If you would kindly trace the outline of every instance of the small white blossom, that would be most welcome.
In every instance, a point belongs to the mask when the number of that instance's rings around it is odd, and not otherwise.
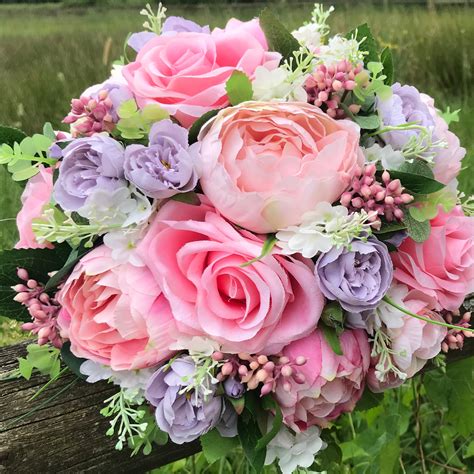
[[[102,380],[107,380],[111,377],[113,372],[111,368],[107,366],[98,363],[91,360],[87,360],[81,364],[80,369],[81,374],[87,376],[86,381],[89,383],[94,383],[98,382]]]
[[[303,432],[293,434],[287,427],[283,425],[277,435],[270,442],[267,447],[267,451],[265,461],[265,465],[271,464],[277,459],[280,468],[283,474],[292,474],[298,467],[305,468],[310,467],[313,463],[316,454],[327,446],[322,440],[320,436],[320,429],[313,425]]]
[[[320,25],[313,23],[309,23],[302,26],[296,30],[292,32],[293,37],[297,39],[300,44],[308,48],[309,50],[313,51],[321,45]]]
[[[364,238],[371,234],[369,219],[372,216],[364,211],[350,214],[345,206],[333,206],[327,202],[322,202],[317,205],[315,210],[304,214],[302,222],[299,226],[291,226],[277,232],[278,246],[282,248],[283,252],[288,255],[300,253],[306,258],[312,258],[320,252],[327,252],[333,247],[350,246],[351,241],[355,238]]]
[[[294,101],[301,101],[306,102],[307,98],[307,93],[303,87],[304,79],[303,75],[292,79],[292,73],[286,68],[282,66],[272,70],[269,70],[263,66],[258,66],[255,71],[255,76],[252,83],[253,93],[253,100],[268,101],[275,99]]]
[[[206,337],[194,336],[190,338],[182,335],[179,339],[168,348],[173,351],[187,350],[190,355],[199,355],[207,357],[211,356],[213,352],[220,350],[220,345],[215,341]]]
[[[394,170],[399,169],[400,166],[405,162],[405,158],[402,152],[398,150],[394,150],[391,145],[387,145],[383,147],[377,144],[375,144],[368,148],[362,148],[365,157],[367,162],[376,162],[381,163],[384,169]]]
[[[360,43],[354,38],[348,39],[344,37],[337,35],[331,38],[330,38],[327,45],[323,45],[319,50],[317,56],[318,63],[323,63],[328,66],[333,65],[343,60],[347,60],[353,64],[357,64],[362,61],[363,61],[365,53],[359,50]]]
[[[112,252],[111,254],[114,261],[121,263],[129,263],[135,266],[140,267],[145,265],[141,257],[136,251],[136,247],[142,233],[140,229],[129,229],[113,231],[104,235],[104,243]]]

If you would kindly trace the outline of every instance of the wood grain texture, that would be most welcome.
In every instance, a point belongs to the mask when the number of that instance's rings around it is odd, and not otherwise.
[[[45,406],[41,406],[42,402],[63,389],[76,378],[72,375],[65,375],[31,404],[28,399],[48,380],[44,377],[34,376],[28,381],[21,379],[5,381],[0,381],[0,473],[38,474],[63,473],[144,473],[152,469],[191,455],[200,451],[200,442],[183,445],[170,444],[155,448],[149,456],[138,455],[132,458],[128,449],[119,452],[114,449],[115,439],[105,436],[108,426],[108,420],[98,414],[104,400],[116,392],[117,388],[105,383],[89,384],[80,380],[61,394],[53,401]],[[17,368],[17,358],[25,355],[27,342],[20,344],[0,348],[0,374]],[[466,340],[464,350],[449,352],[447,359],[448,363],[463,358],[474,355],[474,338]],[[34,406],[40,407],[32,416],[12,422],[30,410]],[[425,370],[432,368],[429,364]]]

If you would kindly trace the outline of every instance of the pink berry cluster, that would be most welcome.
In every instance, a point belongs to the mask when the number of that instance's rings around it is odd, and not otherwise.
[[[327,66],[323,64],[317,66],[314,72],[305,81],[304,87],[308,95],[308,102],[324,109],[330,117],[338,119],[346,117],[346,112],[339,106],[346,93],[353,90],[356,85],[355,78],[363,69],[363,62],[356,65],[345,59],[334,65]],[[357,114],[360,110],[360,105],[354,103],[347,106],[353,114]]]
[[[220,352],[215,352],[212,356],[214,360],[220,360],[225,361],[221,367],[217,377],[218,381],[223,381],[227,378],[235,378],[245,385],[247,390],[254,390],[260,387],[260,394],[263,396],[275,391],[277,384],[281,385],[285,391],[291,391],[292,382],[299,384],[305,383],[305,378],[298,368],[306,363],[305,357],[301,356],[292,361],[288,357],[281,355],[271,356],[243,353],[236,355],[225,355]]]
[[[442,351],[446,353],[450,350],[455,350],[462,349],[464,344],[464,339],[466,338],[474,337],[474,333],[470,331],[464,331],[460,329],[449,329],[445,339],[442,344]],[[442,313],[443,318],[450,324],[454,324],[466,328],[470,328],[471,312],[466,312],[461,316],[459,311],[446,311]]]
[[[71,102],[71,111],[64,119],[62,123],[71,124],[71,133],[74,138],[81,136],[90,136],[95,133],[105,132],[110,132],[115,128],[115,123],[112,112],[113,108],[113,103],[109,96],[109,90],[103,89],[98,93],[96,98],[82,95],[80,99],[73,99]]]
[[[403,206],[413,201],[414,197],[408,193],[404,192],[404,188],[399,179],[392,180],[388,171],[386,169],[382,174],[382,182],[379,182],[376,177],[376,165],[372,163],[366,166],[362,172],[353,177],[350,188],[347,192],[343,193],[340,200],[341,204],[353,212],[357,212],[363,209],[372,215],[370,219],[374,228],[379,229],[381,225],[380,217],[383,216],[387,222],[391,222],[395,220],[401,220],[404,215]]]
[[[17,276],[26,283],[17,284],[11,288],[18,294],[14,297],[14,300],[26,307],[32,318],[32,322],[22,324],[22,330],[34,332],[38,337],[38,344],[43,345],[49,342],[55,347],[62,348],[62,341],[57,324],[57,318],[60,308],[59,304],[44,291],[44,287],[35,280],[30,278],[28,272],[20,267],[17,271]]]

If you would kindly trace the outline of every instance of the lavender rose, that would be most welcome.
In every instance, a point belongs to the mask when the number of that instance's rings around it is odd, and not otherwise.
[[[230,424],[236,425],[236,418],[232,419],[227,412],[223,397],[215,396],[213,389],[210,393],[203,393],[199,391],[182,391],[192,383],[196,368],[194,361],[188,355],[176,359],[172,362],[168,370],[159,369],[151,378],[146,389],[146,398],[156,408],[155,415],[158,427],[163,431],[169,434],[171,440],[178,444],[189,442],[208,432],[221,422],[223,428],[233,437],[237,431]]]
[[[63,159],[59,171],[59,176],[54,187],[54,200],[66,211],[76,211],[83,206],[88,196],[96,189],[108,190],[112,192],[125,184],[123,167],[124,159],[124,149],[120,143],[104,134],[96,134],[90,137],[80,138],[73,141],[63,150]]]
[[[198,175],[196,169],[196,163],[198,159],[199,144],[188,145],[188,131],[170,120],[162,120],[152,126],[149,136],[149,145],[132,145],[127,147],[125,151],[125,175],[128,180],[149,197],[161,199],[170,197],[176,194],[190,191],[194,189],[198,180]]]
[[[190,20],[181,17],[173,16],[169,16],[165,21],[162,28],[162,34],[176,33],[183,32],[192,32],[210,34],[210,29],[208,25],[202,27],[198,24]]]
[[[359,240],[354,240],[351,244],[351,250],[333,247],[330,251],[321,255],[316,263],[315,272],[319,281],[322,293],[330,300],[337,300],[343,308],[350,312],[358,312],[376,307],[389,288],[393,275],[393,268],[387,247],[382,242],[370,237],[366,242]]]

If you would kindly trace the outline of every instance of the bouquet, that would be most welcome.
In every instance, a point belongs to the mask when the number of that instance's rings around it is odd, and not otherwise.
[[[348,33],[330,36],[327,21],[332,10],[316,4],[310,22],[290,33],[268,9],[252,21],[229,20],[225,28],[210,28],[179,17],[167,17],[161,3],[156,13],[147,5],[145,31],[129,35],[124,56],[114,65],[109,79],[82,92],[63,121],[70,130],[56,131],[47,123],[42,133],[27,137],[20,131],[2,126],[0,156],[15,181],[26,181],[17,222],[20,238],[14,250],[1,253],[3,295],[0,313],[24,321],[23,328],[37,335],[38,343],[20,363],[20,374],[30,376],[38,350],[52,361],[48,368],[53,379],[60,375],[60,356],[68,369],[91,383],[105,380],[118,386],[100,413],[112,420],[107,435],[117,436],[117,447],[150,453],[155,443],[188,443],[200,437],[204,451],[212,458],[240,443],[251,465],[258,471],[276,460],[284,473],[312,465],[316,454],[326,446],[325,431],[344,413],[352,411],[365,391],[380,392],[400,385],[441,353],[461,348],[473,330],[470,325],[470,293],[474,291],[473,201],[457,191],[457,178],[465,152],[448,126],[458,112],[437,110],[432,98],[413,87],[395,82],[391,49],[380,49],[367,23]]]

